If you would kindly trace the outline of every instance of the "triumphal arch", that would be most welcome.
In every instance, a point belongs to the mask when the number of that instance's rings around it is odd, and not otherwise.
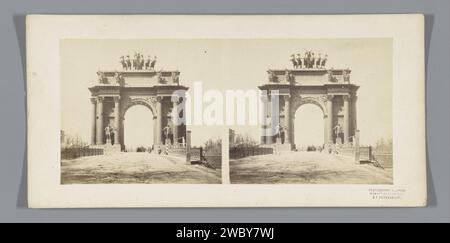
[[[311,68],[275,69],[268,70],[268,82],[258,88],[264,92],[263,101],[265,104],[265,112],[264,116],[270,121],[263,126],[263,132],[261,139],[261,144],[282,144],[291,149],[295,149],[294,138],[294,116],[298,108],[305,104],[312,104],[318,106],[323,113],[324,125],[324,146],[335,144],[350,145],[354,142],[355,133],[357,129],[356,110],[357,94],[358,86],[350,82],[350,76],[351,70],[347,69],[327,69],[323,67]],[[275,103],[279,103],[277,109],[274,109]],[[277,102],[273,102],[276,98]]]
[[[120,71],[99,71],[97,80],[89,89],[91,93],[92,114],[91,127],[91,144],[98,146],[107,146],[119,151],[124,149],[124,126],[123,126],[125,114],[130,107],[137,105],[143,105],[150,109],[153,116],[153,139],[155,147],[164,144],[169,143],[174,146],[181,143],[184,139],[186,134],[186,125],[178,123],[178,119],[182,119],[184,110],[183,108],[185,96],[182,95],[188,88],[179,84],[180,71],[167,71],[150,69],[142,68],[125,68]],[[172,113],[173,109],[179,109]],[[178,114],[178,116],[173,116],[173,114]]]

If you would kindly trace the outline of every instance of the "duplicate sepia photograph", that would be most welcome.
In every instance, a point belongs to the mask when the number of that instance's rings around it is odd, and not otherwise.
[[[382,39],[367,39],[346,39],[271,41],[264,45],[264,52],[274,57],[264,61],[267,69],[251,70],[268,76],[248,81],[265,93],[261,103],[264,120],[260,127],[238,127],[230,130],[230,159],[231,183],[252,183],[260,184],[283,183],[330,184],[393,184],[392,109],[392,40],[388,38]],[[249,43],[249,50],[253,46]]]

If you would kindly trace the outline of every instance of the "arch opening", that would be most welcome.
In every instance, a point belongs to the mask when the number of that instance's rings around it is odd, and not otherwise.
[[[154,142],[154,127],[153,114],[150,108],[141,104],[137,104],[130,107],[125,111],[123,123],[124,146],[126,151],[131,152],[142,151],[146,151],[153,146]]]
[[[295,148],[299,151],[315,151],[320,150],[323,146],[325,141],[324,134],[325,133],[324,128],[325,123],[324,114],[323,110],[318,105],[311,103],[302,104],[296,111],[294,118],[294,140]]]

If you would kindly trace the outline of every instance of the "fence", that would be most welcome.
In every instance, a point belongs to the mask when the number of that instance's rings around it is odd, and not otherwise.
[[[82,148],[62,148],[61,151],[61,159],[65,159],[65,160],[78,158],[81,157],[99,155],[103,155],[103,149],[98,148],[94,148],[84,147]]]
[[[387,168],[392,168],[393,166],[393,155],[392,150],[380,150],[374,149],[372,153],[373,159],[377,161],[382,167]]]
[[[229,158],[232,159],[237,159],[246,157],[251,156],[262,155],[269,154],[273,154],[273,148],[267,147],[231,147],[229,153]]]

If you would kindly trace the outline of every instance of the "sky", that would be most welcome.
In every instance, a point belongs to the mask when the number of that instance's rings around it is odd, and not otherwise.
[[[290,55],[294,53],[304,53],[306,49],[318,53],[328,53],[327,67],[352,69],[351,82],[360,86],[358,92],[357,115],[361,144],[373,144],[381,138],[388,139],[392,137],[392,40],[388,38],[366,38],[364,39],[144,39],[140,40],[130,39],[105,40],[93,39],[60,39],[61,101],[61,128],[68,134],[80,136],[84,141],[90,141],[91,117],[90,94],[88,87],[97,80],[96,71],[101,70],[122,70],[118,58],[123,55],[131,55],[135,52],[158,57],[157,70],[180,70],[180,83],[192,89],[194,82],[201,82],[204,91],[211,89],[222,91],[239,89],[243,90],[254,89],[267,82],[267,70],[291,68]],[[200,145],[210,138],[219,138],[223,130],[216,126],[191,126],[187,128],[192,131],[192,141],[194,145]],[[258,141],[260,130],[258,126],[234,127],[237,131],[248,134]],[[317,127],[313,126],[318,122],[312,122],[311,126],[307,125],[302,128],[305,137],[317,137]],[[131,140],[139,140],[142,133],[135,125],[125,131]]]

